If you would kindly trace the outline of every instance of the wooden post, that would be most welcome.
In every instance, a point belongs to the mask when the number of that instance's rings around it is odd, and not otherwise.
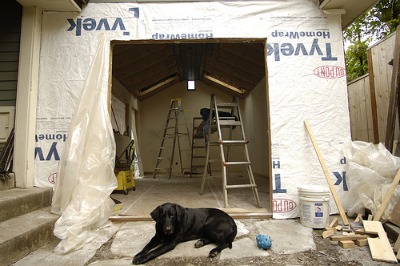
[[[399,75],[400,67],[399,68],[400,60],[400,26],[398,26],[396,32],[396,36],[394,52],[394,58],[392,75],[391,82],[390,94],[389,99],[388,114],[386,128],[385,147],[392,153],[394,137],[395,129],[396,116],[398,104],[399,91],[400,81],[400,73]]]

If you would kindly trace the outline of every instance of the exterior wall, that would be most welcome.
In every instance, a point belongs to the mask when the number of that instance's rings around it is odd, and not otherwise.
[[[270,134],[272,140],[271,147],[274,211],[274,218],[298,217],[298,186],[302,184],[314,184],[327,185],[304,124],[304,119],[309,121],[338,191],[345,193],[342,144],[350,139],[350,129],[341,28],[340,14],[327,14],[319,10],[316,1],[283,1],[242,1],[226,2],[149,4],[134,3],[88,4],[81,14],[44,12],[41,46],[37,134],[43,134],[50,137],[38,143],[36,149],[49,150],[57,144],[58,154],[62,153],[64,142],[50,139],[58,132],[67,132],[69,122],[84,86],[86,76],[101,37],[105,36],[107,42],[114,40],[160,40],[181,38],[190,39],[212,38],[218,39],[247,38],[268,38],[268,91],[270,119],[260,124],[271,123]],[[168,100],[165,106],[148,106],[146,111],[140,102],[140,135],[142,139],[149,135],[152,142],[159,132],[144,124],[153,109],[165,114],[170,99],[178,95],[170,89],[164,97]],[[53,162],[55,150],[46,157],[52,160],[36,161],[36,170],[54,169],[58,162]],[[158,144],[144,142],[140,145],[144,154],[144,149],[158,149]],[[103,86],[109,85],[108,76],[104,77]],[[110,66],[106,63],[104,69],[106,74]],[[335,213],[335,205],[332,200],[331,207]],[[44,172],[36,175],[47,178]],[[198,111],[200,106],[193,109]]]
[[[18,66],[20,43],[22,12],[22,8],[20,4],[13,0],[5,0],[0,2],[0,15],[5,23],[0,28],[0,155],[2,152],[6,141],[10,133],[14,126],[14,119],[16,100],[17,88]]]
[[[22,12],[22,8],[20,4],[14,0],[4,0],[0,2],[0,16],[4,22],[0,28],[0,106],[15,106],[16,104],[18,65],[20,45],[21,26]]]

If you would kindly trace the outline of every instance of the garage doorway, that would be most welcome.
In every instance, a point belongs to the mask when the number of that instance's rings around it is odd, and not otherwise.
[[[126,110],[136,109],[134,122],[137,135],[134,145],[140,149],[141,175],[135,178],[135,190],[129,190],[127,194],[116,191],[112,196],[121,201],[123,206],[119,214],[138,216],[147,216],[157,206],[165,202],[174,202],[187,207],[212,207],[223,208],[222,179],[220,161],[211,165],[212,175],[208,177],[203,195],[199,195],[202,171],[190,171],[182,172],[181,168],[190,169],[191,146],[181,148],[181,154],[185,160],[178,160],[179,151],[174,152],[172,175],[170,179],[167,175],[158,175],[153,179],[156,163],[172,99],[181,99],[184,118],[191,140],[195,126],[193,118],[200,117],[200,109],[210,107],[211,94],[214,94],[219,102],[231,102],[233,97],[238,97],[246,136],[249,141],[248,148],[253,171],[256,181],[261,204],[261,208],[256,208],[251,188],[231,189],[227,192],[230,211],[234,210],[242,213],[244,217],[249,213],[265,217],[272,217],[272,192],[271,169],[269,125],[268,85],[266,61],[266,39],[209,39],[211,40],[163,41],[112,41],[111,46],[112,64],[110,73],[112,73],[111,94],[117,97],[126,104]],[[228,180],[248,179],[241,169],[228,174]],[[211,159],[220,157],[218,149],[213,149]],[[133,114],[127,113],[128,128],[133,126],[130,118]],[[195,89],[188,89],[188,81],[193,81]]]

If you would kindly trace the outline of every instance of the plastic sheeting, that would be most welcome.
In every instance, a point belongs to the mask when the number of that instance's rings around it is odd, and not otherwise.
[[[364,213],[365,208],[369,209],[374,216],[376,214],[396,174],[400,167],[400,158],[392,155],[381,143],[377,145],[359,141],[349,142],[344,146],[344,152],[347,162],[347,183],[349,190],[342,200],[343,205],[349,216],[354,216],[360,213]],[[383,221],[389,219],[390,214],[394,206],[400,198],[400,187],[396,188],[391,198],[388,206],[385,210],[382,216]]]
[[[108,220],[114,204],[110,197],[111,192],[117,187],[116,178],[113,171],[115,155],[115,144],[107,104],[107,87],[102,86],[105,55],[105,39],[103,35],[100,42],[89,72],[81,99],[71,123],[68,140],[66,144],[60,166],[59,175],[55,188],[51,212],[62,215],[55,224],[54,233],[61,241],[56,248],[55,252],[64,253],[78,249],[91,239],[90,232],[102,225]]]

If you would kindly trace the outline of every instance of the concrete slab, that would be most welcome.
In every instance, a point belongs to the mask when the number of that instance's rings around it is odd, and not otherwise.
[[[124,259],[106,260],[100,261],[96,261],[92,263],[88,264],[88,266],[122,266],[126,265],[126,266],[130,265],[131,266],[132,264],[132,259],[130,258],[122,258]]]
[[[255,225],[259,234],[269,235],[272,239],[272,243],[271,250],[277,253],[282,254],[290,254],[312,250],[317,249],[313,240],[313,236],[312,229],[303,226],[296,220],[268,220],[266,221],[257,221]]]
[[[229,260],[235,260],[237,259],[249,257],[249,258],[256,257],[265,257],[270,255],[268,251],[264,250],[258,248],[256,243],[255,240],[254,240],[249,237],[244,237],[246,238],[239,239],[235,241],[234,241],[232,249],[226,249],[221,252],[220,257],[220,261]]]
[[[151,238],[155,233],[155,223],[151,222],[129,222],[122,225],[118,232],[116,233],[115,237],[111,246],[111,251],[114,255],[119,256],[123,256],[132,257],[143,249],[144,246],[149,242]]]

